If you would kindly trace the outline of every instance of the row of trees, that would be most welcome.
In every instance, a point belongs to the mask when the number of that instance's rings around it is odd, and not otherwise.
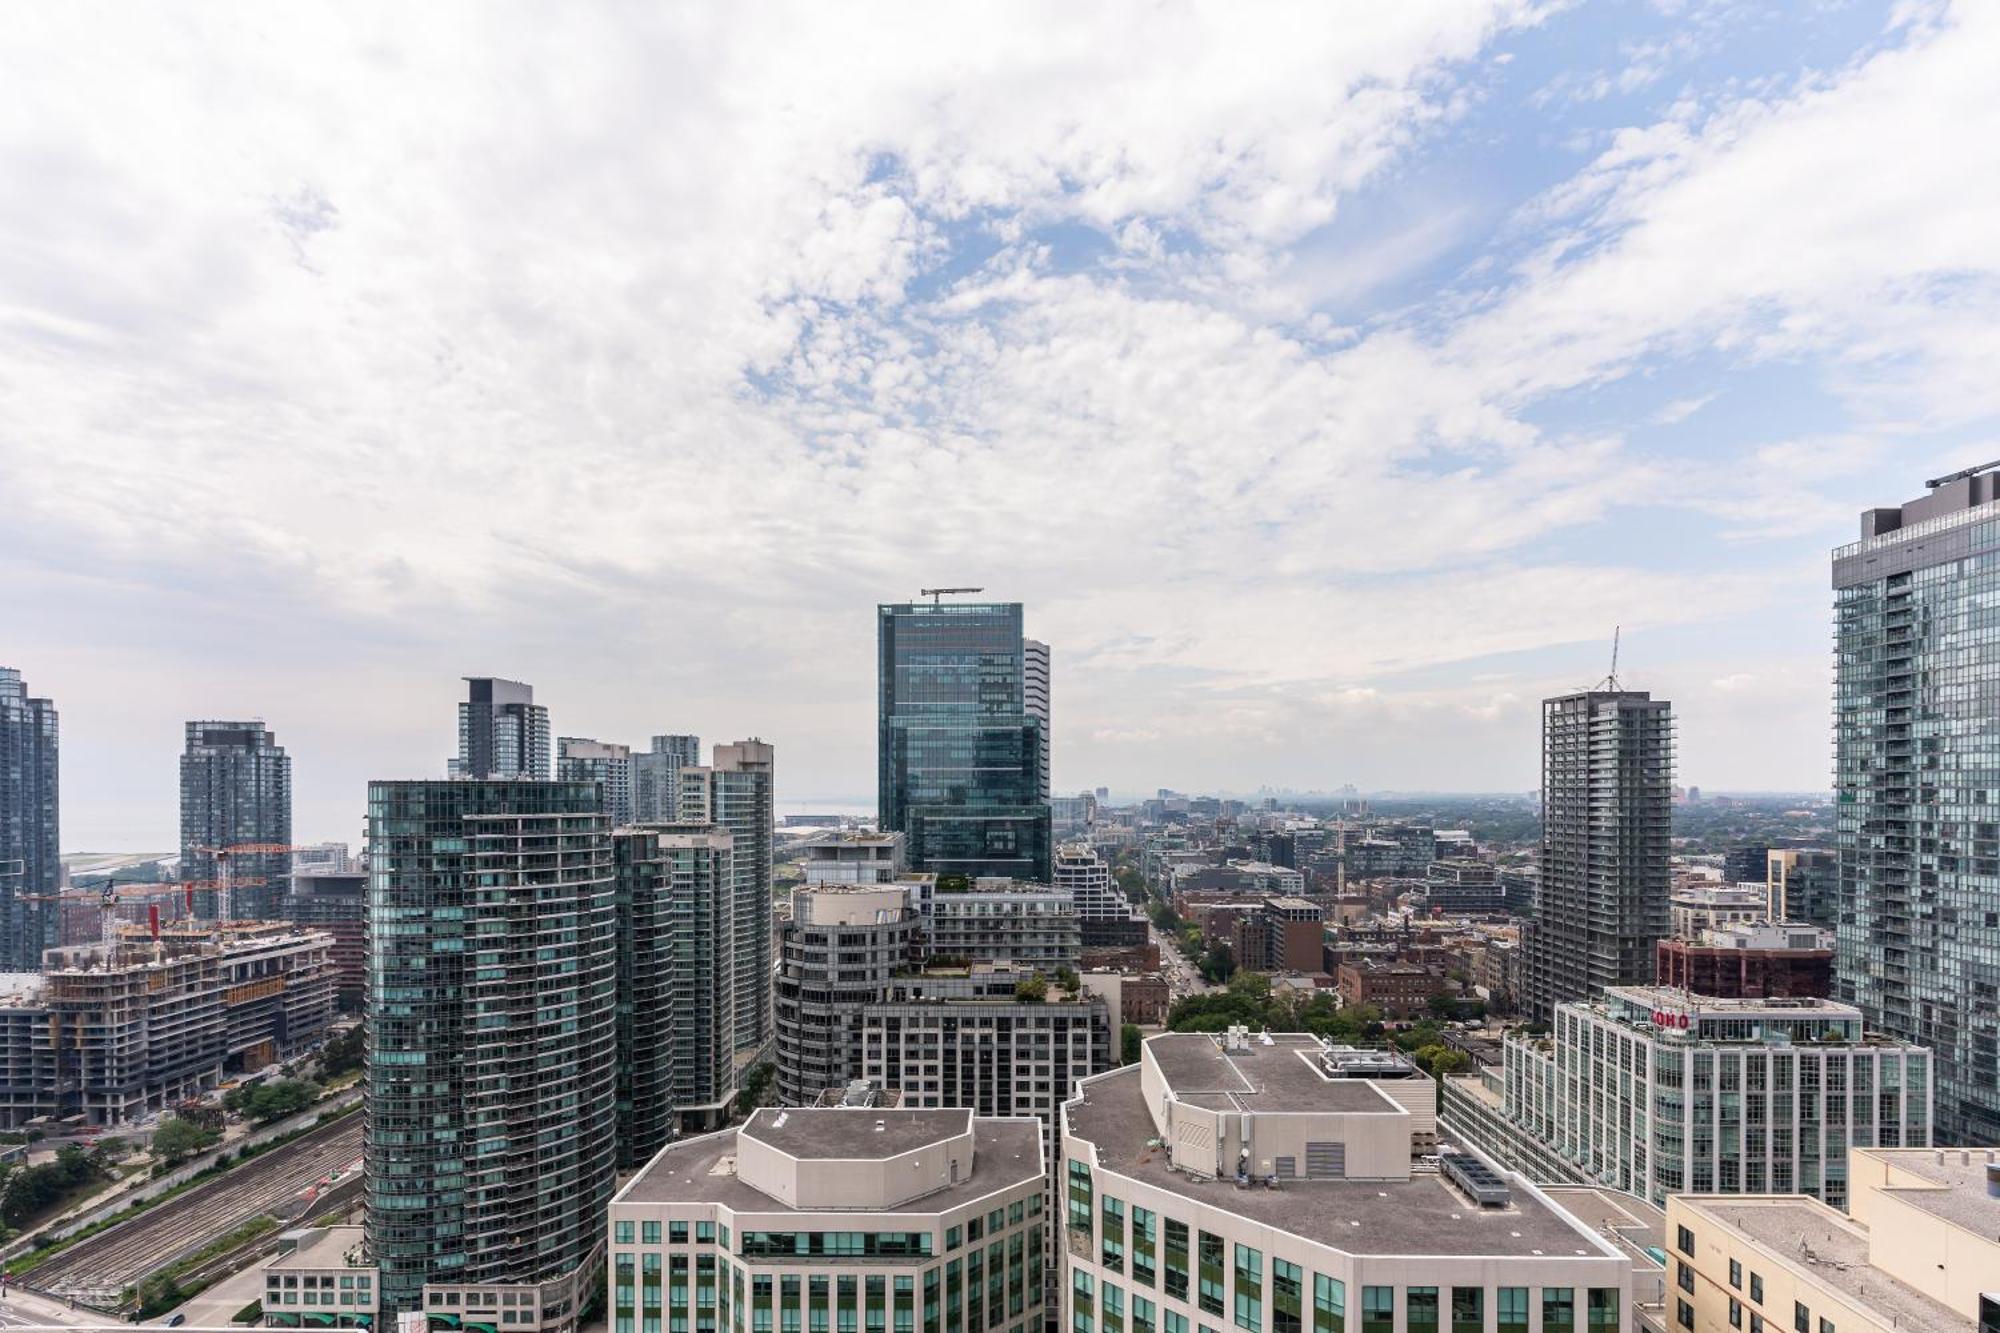
[[[72,1143],[59,1148],[53,1161],[39,1165],[0,1167],[0,1218],[9,1228],[20,1229],[88,1183],[108,1177],[111,1163],[124,1149],[124,1140],[106,1139],[91,1153]]]
[[[1256,972],[1236,972],[1223,990],[1182,998],[1169,1013],[1167,1028],[1177,1032],[1219,1032],[1239,1024],[1255,1030],[1277,1032],[1305,1032],[1343,1044],[1363,1046],[1394,1046],[1409,1054],[1423,1069],[1437,1077],[1464,1071],[1471,1064],[1465,1053],[1450,1046],[1443,1028],[1430,1017],[1406,1028],[1391,1030],[1375,1006],[1341,1006],[1332,994],[1318,991],[1303,997],[1295,992],[1274,992],[1268,977]]]

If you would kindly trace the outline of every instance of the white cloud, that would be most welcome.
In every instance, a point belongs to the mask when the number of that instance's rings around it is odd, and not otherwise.
[[[1410,314],[1314,310],[1414,279],[1477,229],[1469,203],[1425,207],[1362,253],[1344,246],[1343,202],[1380,188],[1474,113],[1465,70],[1550,19],[1521,0],[1457,0],[1330,21],[1318,5],[1230,11],[1014,6],[1003,21],[948,7],[696,11],[60,8],[23,14],[0,61],[0,407],[1,583],[23,647],[69,672],[67,724],[82,746],[142,723],[117,667],[83,665],[74,644],[124,636],[151,672],[144,708],[189,715],[255,695],[281,733],[310,738],[322,811],[352,809],[358,774],[435,769],[455,674],[504,669],[536,678],[575,731],[637,736],[678,724],[778,738],[796,793],[868,790],[869,601],[965,580],[1023,599],[1059,651],[1075,778],[1129,750],[1239,768],[1336,737],[1356,755],[1415,765],[1389,738],[1514,725],[1548,671],[1432,689],[1397,677],[1597,637],[1612,623],[1670,628],[1755,609],[1770,575],[1647,568],[1613,541],[1618,506],[1645,492],[1739,524],[1833,440],[1852,441],[1857,471],[1911,431],[1992,414],[2000,126],[1983,78],[1995,34],[1990,6],[1911,26],[1894,48],[1780,94],[1667,108],[1518,217],[1537,252],[1511,271],[1491,254]],[[1775,443],[1743,493],[1626,446],[1617,430],[1545,429],[1537,408],[1695,351],[1735,362],[1810,361],[1864,422]],[[320,721],[353,688],[379,702],[380,730],[348,737]],[[1626,51],[1636,90],[1686,51]],[[1573,532],[1608,534],[1597,557],[1539,546]],[[1655,420],[1678,427],[1709,399],[1682,397]],[[1840,506],[1794,506],[1797,531]]]

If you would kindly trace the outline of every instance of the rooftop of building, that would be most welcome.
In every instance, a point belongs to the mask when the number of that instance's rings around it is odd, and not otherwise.
[[[1632,1294],[1646,1327],[1657,1330],[1665,1327],[1665,1241],[1666,1223],[1664,1211],[1649,1201],[1631,1193],[1595,1186],[1551,1186],[1542,1187],[1545,1195],[1581,1223],[1616,1246],[1629,1261],[1633,1272]]]
[[[1209,1109],[1256,1112],[1324,1111],[1398,1113],[1398,1106],[1368,1082],[1326,1076],[1318,1064],[1326,1050],[1316,1038],[1302,1034],[1264,1034],[1248,1037],[1247,1049],[1227,1050],[1223,1039],[1203,1033],[1174,1033],[1156,1037],[1146,1046],[1177,1100]]]
[[[1888,1319],[1899,1331],[1949,1330],[1953,1333],[1972,1328],[1972,1320],[1871,1265],[1868,1230],[1821,1201],[1802,1195],[1752,1196],[1708,1196],[1679,1196],[1698,1219],[1703,1214],[1726,1225],[1787,1264],[1806,1264],[1814,1280]]]
[[[350,1268],[365,1266],[365,1228],[359,1225],[338,1225],[289,1231],[280,1237],[280,1252],[266,1267],[273,1270]]]
[[[1078,1098],[1064,1105],[1065,1132],[1094,1146],[1099,1167],[1203,1204],[1355,1254],[1527,1257],[1603,1256],[1609,1252],[1599,1241],[1517,1178],[1509,1177],[1513,1197],[1505,1208],[1480,1208],[1435,1174],[1423,1173],[1404,1181],[1352,1180],[1291,1181],[1277,1188],[1240,1188],[1233,1180],[1197,1178],[1170,1168],[1168,1150],[1158,1145],[1140,1086],[1140,1067],[1127,1066],[1081,1083]],[[1324,1085],[1381,1096],[1366,1084]]]
[[[1887,1186],[1882,1193],[1984,1237],[2000,1237],[2000,1196],[1989,1192],[1989,1166],[2000,1166],[2000,1149],[1852,1149],[1925,1180],[1925,1186]],[[1994,1177],[1994,1186],[2000,1189],[2000,1177]]]
[[[1284,895],[1265,898],[1265,905],[1273,909],[1317,912],[1321,910],[1319,905],[1303,897]]]
[[[840,1109],[767,1107],[756,1110],[738,1132],[799,1160],[865,1160],[899,1156],[967,1133],[973,1114],[968,1108],[911,1109],[867,1108],[858,1114],[849,1114]]]
[[[1607,1000],[1587,1002],[1592,1008],[1605,1009],[1611,999],[1648,1009],[1705,1015],[1753,1015],[1766,1014],[1789,1017],[1861,1018],[1861,1011],[1854,1006],[1826,998],[1807,996],[1771,998],[1752,997],[1736,998],[1707,996],[1670,986],[1606,987],[1604,994]]]
[[[911,1150],[912,1130],[874,1132],[875,1121],[900,1117],[948,1117],[962,1134],[969,1117],[974,1143],[972,1172],[949,1187],[914,1201],[905,1211],[942,1212],[998,1191],[1043,1178],[1041,1122],[1030,1118],[980,1118],[963,1109],[932,1111],[810,1108],[790,1110],[786,1127],[777,1131],[783,1144],[822,1134],[838,1151],[821,1146],[814,1154],[823,1159],[887,1156]],[[618,1192],[613,1204],[712,1203],[743,1213],[821,1212],[825,1209],[796,1210],[738,1178],[735,1166],[739,1128],[671,1142]],[[923,1131],[925,1142],[936,1141],[940,1120]],[[846,1118],[837,1123],[823,1123],[827,1117]]]
[[[121,924],[115,942],[66,946],[45,952],[45,975],[71,977],[139,971],[205,957],[227,957],[330,943],[332,938],[316,927],[305,927],[286,922],[204,922],[163,925],[156,937],[148,926]]]
[[[32,1007],[40,1003],[45,984],[45,977],[40,973],[0,973],[0,1009]]]
[[[1761,882],[1728,883],[1712,880],[1674,885],[1670,892],[1670,901],[1700,906],[1758,906],[1768,901],[1769,887]]]

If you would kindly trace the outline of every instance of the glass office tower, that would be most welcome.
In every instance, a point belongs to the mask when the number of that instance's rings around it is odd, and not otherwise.
[[[57,709],[49,699],[32,697],[19,671],[0,666],[0,971],[33,972],[41,967],[43,950],[56,946],[58,918],[54,898],[60,887],[59,840],[59,741]]]
[[[179,764],[181,868],[183,878],[206,885],[229,884],[227,893],[217,887],[205,887],[195,894],[195,915],[205,919],[269,920],[290,893],[292,824],[292,761],[260,719],[236,721],[192,721],[185,724],[184,750]],[[277,849],[238,852],[225,858],[215,853],[236,847]]]
[[[616,1118],[617,899],[612,839],[596,783],[519,780],[377,781],[368,786],[370,909],[369,1014],[363,1157],[368,1245],[379,1270],[384,1312],[440,1308],[461,1313],[470,1288],[499,1299],[539,1333],[572,1328],[601,1268],[603,1217],[613,1189]]]
[[[2000,478],[1990,465],[1931,482],[1923,499],[1862,514],[1860,540],[1833,551],[1837,662],[1835,687],[1837,891],[1836,970],[1838,996],[1862,1009],[1870,1028],[1927,1047],[1934,1053],[1936,1141],[1988,1145],[2000,1140]]]
[[[878,733],[878,811],[883,830],[905,832],[910,869],[944,874],[1008,876],[1047,882],[1052,858],[1050,811],[1042,783],[1042,752],[1047,742],[1044,723],[1030,708],[1021,603],[952,603],[937,601],[878,606],[879,696]]]

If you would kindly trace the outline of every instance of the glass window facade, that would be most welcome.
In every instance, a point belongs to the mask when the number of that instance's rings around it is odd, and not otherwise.
[[[1839,997],[1862,1008],[1870,1028],[1931,1049],[1931,1068],[1915,1068],[1903,1077],[1905,1144],[1931,1141],[1907,1136],[1922,1089],[1909,1087],[1911,1075],[1935,1078],[1935,1130],[1938,1141],[1985,1143],[2000,1140],[2000,1075],[1991,1040],[1996,975],[2000,970],[2000,669],[2000,505],[1988,502],[1924,519],[1932,530],[1894,529],[1834,554],[1833,571],[1836,638],[1835,702],[1837,891],[1836,970]],[[1985,478],[1971,478],[1965,500],[1977,494]],[[1953,502],[1936,493],[1924,505]]]
[[[1051,817],[1042,782],[1046,737],[1043,720],[1029,710],[1020,603],[939,603],[882,604],[878,609],[878,808],[883,829],[905,832],[911,869],[968,876],[1001,875],[1046,882],[1052,877]]]

